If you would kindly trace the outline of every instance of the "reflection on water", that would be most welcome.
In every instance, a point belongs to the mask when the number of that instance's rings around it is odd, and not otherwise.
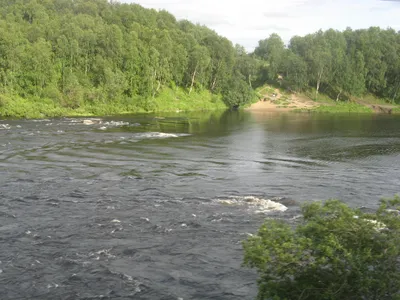
[[[382,196],[389,196],[397,192],[398,162],[400,148],[399,117],[384,115],[339,115],[296,113],[236,112],[159,115],[146,115],[111,117],[89,120],[71,118],[39,121],[2,121],[0,164],[11,172],[2,180],[19,178],[21,173],[27,176],[48,176],[51,169],[74,178],[120,178],[120,174],[127,174],[134,169],[147,181],[160,180],[165,183],[165,191],[173,194],[189,196],[195,190],[209,197],[232,191],[245,194],[285,195],[303,200],[336,197],[358,204],[367,202],[372,203]],[[192,174],[186,178],[181,174]],[[183,183],[177,183],[178,176]]]
[[[392,196],[400,191],[399,170],[398,164],[400,149],[400,133],[397,129],[400,123],[400,116],[351,114],[341,115],[319,114],[281,114],[265,112],[256,112],[252,114],[257,124],[268,134],[269,140],[264,142],[264,163],[269,166],[274,166],[274,174],[284,173],[279,182],[289,181],[300,192],[299,196],[304,199],[316,199],[339,198],[356,205],[373,205],[374,201],[383,196]]]
[[[266,195],[295,197],[301,200],[337,197],[349,202],[362,203],[374,203],[378,198],[398,192],[398,161],[400,148],[399,117],[384,115],[336,115],[299,113],[241,112],[234,111],[221,113],[148,115],[125,116],[90,119],[60,119],[35,121],[1,121],[2,127],[1,150],[2,166],[11,171],[5,178],[18,178],[21,173],[31,176],[47,176],[52,168],[71,177],[94,178],[120,178],[120,174],[128,174],[132,169],[148,181],[161,180],[166,184],[165,191],[175,194],[188,196],[195,190],[209,197],[232,191],[245,194],[261,193]],[[178,176],[184,184],[177,183]]]
[[[97,118],[69,118],[42,120],[0,120],[0,239],[2,246],[0,253],[0,299],[99,299],[103,298],[142,299],[253,299],[256,292],[254,271],[241,268],[242,251],[240,242],[250,233],[255,231],[266,216],[292,219],[300,212],[297,205],[285,207],[273,200],[283,197],[290,203],[300,203],[308,200],[334,198],[342,199],[354,206],[374,207],[379,198],[400,193],[400,117],[387,115],[337,115],[296,113],[234,112],[121,116]]]

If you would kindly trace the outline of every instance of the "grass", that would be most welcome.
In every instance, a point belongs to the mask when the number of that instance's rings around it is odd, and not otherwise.
[[[327,113],[373,113],[372,109],[366,106],[351,102],[338,102],[333,105],[322,105],[314,108],[310,111],[318,112]]]
[[[170,89],[163,89],[157,97],[152,100],[154,107],[153,111],[173,112],[180,111],[196,111],[213,110],[217,110],[226,109],[227,107],[222,100],[222,96],[218,95],[211,94],[209,91],[205,90],[195,92],[194,90],[190,95],[184,90],[179,88],[174,90]]]
[[[227,108],[220,95],[214,95],[205,90],[199,91],[194,91],[190,94],[185,90],[178,88],[175,89],[165,88],[155,97],[146,99],[140,98],[110,101],[106,103],[100,102],[93,103],[89,101],[84,101],[79,107],[75,108],[64,107],[59,103],[50,99],[44,98],[34,98],[26,99],[18,96],[0,95],[0,117],[25,118],[29,119],[36,118],[71,116],[93,116],[122,114],[152,112],[169,112],[192,111],[223,110]]]
[[[315,89],[311,89],[311,90],[301,93],[302,95],[307,97],[311,100],[315,102],[320,104],[320,106],[314,108],[310,111],[329,113],[374,113],[373,109],[367,106],[365,106],[369,104],[386,105],[389,103],[385,99],[381,99],[374,96],[370,94],[366,95],[361,98],[356,98],[361,104],[349,101],[344,102],[342,101],[337,102],[325,94],[319,92],[317,100],[315,97]],[[400,108],[395,107],[391,113],[400,113]]]
[[[264,85],[255,89],[255,93],[256,97],[254,99],[254,103],[258,101],[259,99],[263,99],[265,96],[266,95],[271,95],[275,92],[275,88],[269,85]]]
[[[294,109],[296,111],[309,111],[325,113],[373,113],[372,109],[364,105],[359,104],[352,102],[345,102],[341,101],[337,102],[332,99],[326,94],[319,93],[317,99],[315,99],[315,89],[311,89],[302,93],[298,93],[298,96],[302,97],[307,98],[320,105],[310,109],[297,109],[290,104],[289,95],[286,91],[280,90],[281,96],[280,98],[274,101],[278,108],[285,108],[289,107]],[[267,95],[271,94],[276,90],[273,87],[266,85],[256,90],[260,94]],[[370,101],[374,101],[371,98]]]
[[[400,114],[400,106],[398,106],[394,108],[393,107],[392,114]]]
[[[137,98],[105,102],[97,102],[83,101],[78,108],[65,107],[58,102],[45,98],[33,98],[27,99],[12,95],[0,95],[0,117],[25,118],[37,118],[71,116],[97,116],[136,113],[157,112],[208,111],[225,110],[227,107],[223,101],[221,95],[215,95],[206,90],[193,91],[189,94],[186,90],[179,88],[163,88],[155,98]],[[319,94],[318,99],[314,101],[322,105],[318,107],[311,109],[311,111],[328,113],[346,113],[350,112],[361,113],[373,113],[372,109],[366,106],[350,102],[337,102],[323,94]],[[255,94],[262,98],[266,95],[271,95],[275,92],[275,88],[268,85],[264,85],[256,90]],[[280,91],[282,95],[280,99],[274,101],[280,107],[290,107],[291,104],[285,91]],[[386,104],[385,100],[369,95],[362,98],[363,103]],[[311,99],[315,96],[315,91],[311,90],[300,94]],[[392,109],[392,114],[400,114],[400,105]],[[255,102],[259,101],[256,96]]]
[[[368,94],[361,97],[356,97],[354,98],[364,103],[369,104],[387,105],[391,103],[385,99],[379,98],[371,94]]]
[[[306,97],[315,102],[325,104],[331,104],[334,100],[329,97],[329,96],[325,94],[319,93],[317,98],[315,98],[315,89],[311,89],[301,93],[298,94],[305,97]]]
[[[281,98],[274,101],[272,102],[275,103],[277,105],[287,106],[291,104],[291,102],[286,96],[282,96]]]
[[[275,90],[274,87],[272,87],[268,85],[263,85],[263,86],[256,88],[255,92],[261,96],[261,95],[270,94],[274,93]]]

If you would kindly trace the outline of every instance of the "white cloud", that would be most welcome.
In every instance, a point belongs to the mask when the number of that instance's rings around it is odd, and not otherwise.
[[[373,26],[379,26],[384,28],[391,27],[400,31],[400,22],[397,18],[400,14],[400,6],[398,1],[361,0],[251,0],[145,0],[123,0],[123,2],[134,2],[148,8],[164,9],[172,13],[179,19],[184,19],[205,25],[213,29],[218,33],[228,38],[234,43],[243,44],[248,50],[252,50],[257,45],[259,40],[266,38],[272,33],[277,32],[287,43],[293,35],[303,35],[322,29],[332,28],[342,30],[348,27],[355,29]]]

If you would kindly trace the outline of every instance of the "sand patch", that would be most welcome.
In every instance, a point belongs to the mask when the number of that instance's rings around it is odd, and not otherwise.
[[[275,111],[290,111],[296,109],[311,109],[320,105],[320,104],[315,102],[304,96],[298,95],[293,93],[291,94],[283,94],[276,88],[272,94],[267,94],[263,95],[262,99],[256,103],[253,104],[245,110],[258,111],[256,110]]]

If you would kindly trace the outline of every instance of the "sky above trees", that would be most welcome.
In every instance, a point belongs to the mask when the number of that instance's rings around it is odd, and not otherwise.
[[[400,30],[400,0],[394,0],[307,0],[235,0],[148,0],[121,0],[121,2],[138,3],[147,8],[164,9],[175,15],[179,19],[187,19],[193,22],[203,24],[236,43],[243,45],[247,50],[252,51],[257,45],[258,41],[273,33],[278,33],[286,44],[293,35],[304,35],[321,29],[325,30],[331,28],[343,30],[349,27],[354,29],[367,28],[371,26],[390,27],[396,30]]]

